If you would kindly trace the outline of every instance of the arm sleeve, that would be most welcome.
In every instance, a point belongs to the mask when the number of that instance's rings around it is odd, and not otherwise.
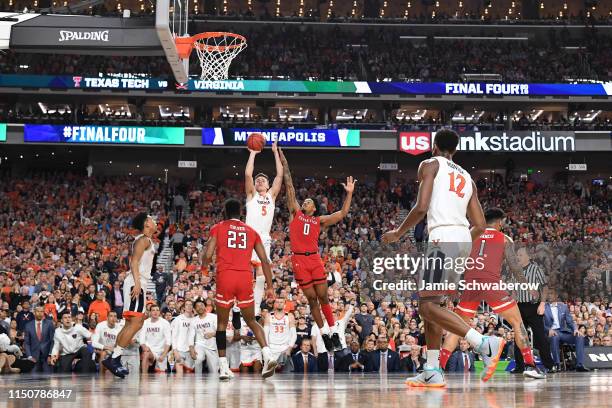
[[[79,329],[79,330],[81,334],[85,339],[90,340],[92,337],[91,333],[88,330],[81,326]]]
[[[264,331],[266,342],[267,343],[269,344],[270,340],[269,339],[270,327],[269,322],[265,322],[268,324],[264,324]]]
[[[56,355],[60,353],[61,344],[59,340],[60,332],[61,331],[55,331],[54,336],[54,342],[53,347],[51,353],[52,355]]]
[[[289,345],[293,348],[294,344],[295,345],[297,338],[297,332],[296,327],[290,327],[290,332]]]
[[[170,324],[166,325],[165,324],[164,330],[165,346],[171,346],[172,344],[171,328]]]
[[[139,339],[138,340],[139,344],[144,345],[145,343],[145,335],[147,328],[147,321],[145,321],[142,328],[139,332],[139,336],[138,334]]]
[[[345,312],[344,318],[343,316],[342,320],[345,326],[353,315],[354,308],[350,303]]]
[[[100,325],[98,325],[95,330],[93,335],[91,339],[92,341],[92,346],[96,349],[103,349],[104,345],[100,342],[101,332]]]
[[[173,349],[176,349],[178,341],[178,323],[177,325],[178,317],[174,319],[171,325],[171,345]]]

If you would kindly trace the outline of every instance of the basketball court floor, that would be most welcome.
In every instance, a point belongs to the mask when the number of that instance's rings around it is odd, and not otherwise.
[[[450,408],[471,407],[482,408],[535,407],[540,408],[577,407],[612,407],[612,371],[600,371],[589,373],[566,373],[551,375],[545,380],[526,380],[521,376],[499,373],[485,385],[475,376],[449,375],[447,388],[426,390],[406,387],[403,382],[405,375],[349,374],[325,374],[307,375],[281,374],[265,380],[255,375],[240,375],[228,382],[221,382],[210,376],[186,375],[182,377],[174,375],[132,375],[122,381],[111,376],[74,375],[54,376],[20,375],[0,377],[0,407],[65,407],[71,405],[81,407],[179,408],[202,407],[261,407],[284,408],[325,407],[413,407]],[[75,397],[74,401],[9,399],[10,389],[33,389],[43,388],[72,389]]]

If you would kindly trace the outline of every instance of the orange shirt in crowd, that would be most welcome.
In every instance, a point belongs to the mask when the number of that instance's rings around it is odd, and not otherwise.
[[[94,300],[90,305],[88,312],[88,317],[95,312],[98,316],[98,322],[101,322],[107,320],[108,313],[112,310],[108,302],[104,301]]]
[[[46,316],[52,316],[53,320],[56,321],[57,321],[57,311],[54,303],[46,303],[44,307],[44,312]]]

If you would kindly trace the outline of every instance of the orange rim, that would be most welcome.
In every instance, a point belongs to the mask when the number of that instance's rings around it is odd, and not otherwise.
[[[227,50],[239,48],[243,46],[246,42],[246,38],[239,34],[228,32],[206,32],[197,34],[191,37],[194,46],[204,51],[213,52],[224,52]],[[215,37],[234,37],[240,41],[236,44],[223,46],[203,44],[198,41],[201,40]]]
[[[203,51],[214,52],[225,52],[225,51],[242,47],[246,42],[246,38],[239,34],[227,32],[204,32],[192,36],[180,37],[175,37],[175,43],[179,57],[182,59],[188,59],[194,47],[196,47]],[[239,40],[237,44],[222,46],[218,46],[205,44],[198,42],[201,40],[217,37],[224,37],[222,36],[233,37]]]

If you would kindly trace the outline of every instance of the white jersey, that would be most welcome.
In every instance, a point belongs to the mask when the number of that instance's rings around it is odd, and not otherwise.
[[[117,337],[123,325],[116,323],[113,328],[110,328],[107,321],[103,321],[96,325],[95,331],[92,337],[92,346],[97,349],[103,349],[109,347],[115,347]]]
[[[432,193],[427,215],[427,223],[429,232],[438,227],[443,226],[461,226],[468,227],[469,223],[466,216],[468,204],[473,192],[472,180],[470,174],[457,164],[441,156],[434,156],[440,165],[434,180]]]
[[[263,196],[256,192],[250,200],[246,202],[246,224],[253,228],[260,236],[263,242],[270,235],[275,209],[275,202],[272,196],[269,192],[265,193]]]
[[[186,317],[183,313],[174,319],[171,325],[172,331],[172,349],[181,352],[189,352],[189,345],[196,345],[189,336],[191,325],[194,319],[193,317]]]
[[[143,253],[139,263],[140,281],[148,283],[151,279],[151,272],[153,265],[153,260],[156,253],[154,244],[150,238],[144,237],[149,241],[150,245]],[[134,245],[136,241],[145,235],[141,234],[136,237],[132,246],[132,253],[133,255]],[[127,276],[133,280],[131,269]]]
[[[205,317],[201,318],[196,315],[191,323],[191,336],[195,344],[211,350],[217,350],[216,343],[216,338],[215,336],[217,328],[217,315],[212,313],[207,313]],[[212,334],[212,338],[206,338],[204,334]]]
[[[172,344],[171,326],[168,321],[160,317],[155,322],[150,318],[146,319],[140,332],[140,336],[139,343],[148,346],[152,352],[158,355],[162,353],[165,347]]]
[[[277,319],[274,313],[270,314],[269,339],[269,343],[270,347],[275,346],[282,346],[286,349],[289,345],[291,336],[289,321],[289,317],[286,313],[281,319]]]

